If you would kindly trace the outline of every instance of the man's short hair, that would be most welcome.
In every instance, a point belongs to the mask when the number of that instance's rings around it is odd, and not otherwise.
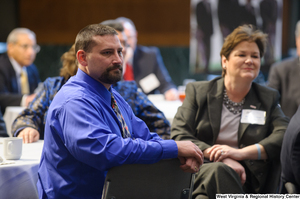
[[[9,34],[7,38],[7,43],[17,43],[18,41],[18,35],[21,34],[25,34],[32,35],[36,40],[36,36],[34,32],[26,28],[16,28],[12,30]]]
[[[124,31],[124,27],[123,27],[122,23],[116,20],[107,20],[100,23],[100,24],[104,25],[109,26],[120,32],[123,32]]]
[[[115,29],[111,28],[111,27],[100,24],[92,24],[90,25],[89,25],[80,30],[76,37],[75,42],[75,52],[76,54],[78,50],[83,50],[86,52],[90,52],[92,48],[96,45],[96,43],[93,37],[95,36],[114,35],[118,35],[118,34]]]

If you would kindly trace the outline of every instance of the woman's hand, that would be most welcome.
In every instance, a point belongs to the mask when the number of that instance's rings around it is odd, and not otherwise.
[[[236,149],[228,146],[226,145],[215,145],[208,149],[207,148],[207,152],[210,156],[209,157],[210,161],[219,162],[220,162],[226,158],[230,158],[238,161],[243,160],[243,155],[240,150],[241,149]]]
[[[228,158],[225,159],[224,158],[222,162],[233,169],[234,170],[235,170],[240,177],[241,181],[241,183],[243,186],[246,180],[246,175],[244,167],[238,162],[232,159]]]

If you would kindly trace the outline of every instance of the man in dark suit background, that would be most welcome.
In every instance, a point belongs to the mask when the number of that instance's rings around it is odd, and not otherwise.
[[[138,85],[142,89],[145,94],[152,94],[159,93],[164,94],[166,100],[178,100],[178,93],[176,87],[173,82],[163,62],[163,60],[159,50],[157,47],[149,47],[137,45],[137,32],[134,23],[129,19],[124,17],[120,17],[115,20],[119,21],[123,24],[128,43],[132,50],[132,54],[129,48],[127,52],[128,57],[131,55],[132,57],[127,60],[125,57],[124,62],[127,61],[124,75],[124,80],[135,80]],[[129,72],[134,74],[128,74]],[[126,78],[129,77],[129,79]]]
[[[36,38],[35,33],[30,30],[26,28],[16,28],[8,35],[7,42],[7,53],[0,54],[0,95],[1,109],[2,113],[4,113],[6,106],[27,106],[30,101],[35,97],[34,91],[37,87],[40,80],[38,71],[36,67],[33,63],[35,59],[37,51],[39,53],[40,47],[36,43]]]
[[[300,91],[299,87],[300,79],[300,27],[300,21],[298,21],[296,26],[295,35],[297,51],[297,57],[293,57],[282,61],[283,62],[276,63],[271,66],[268,78],[268,86],[269,86],[278,90],[281,96],[280,104],[285,115],[289,116],[290,118],[296,113],[297,109],[300,104]]]
[[[293,183],[296,187],[297,190],[300,190],[300,124],[300,106],[297,111],[292,118],[285,133],[283,140],[281,152],[281,160],[282,172],[281,176],[283,184],[287,182]],[[286,191],[284,187],[283,189],[283,193],[287,192]]]

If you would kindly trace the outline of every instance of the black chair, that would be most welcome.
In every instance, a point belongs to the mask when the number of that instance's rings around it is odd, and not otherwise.
[[[108,171],[103,189],[102,199],[172,199],[190,199],[192,196],[193,187],[195,176],[192,174],[183,172],[180,168],[180,162],[178,158],[174,159],[162,160],[154,164],[138,164],[124,165],[112,168]]]

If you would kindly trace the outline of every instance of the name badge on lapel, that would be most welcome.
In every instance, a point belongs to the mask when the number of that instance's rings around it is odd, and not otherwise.
[[[266,115],[266,111],[257,110],[247,109],[243,109],[242,112],[241,119],[241,123],[246,123],[253,124],[264,125],[265,123]]]

